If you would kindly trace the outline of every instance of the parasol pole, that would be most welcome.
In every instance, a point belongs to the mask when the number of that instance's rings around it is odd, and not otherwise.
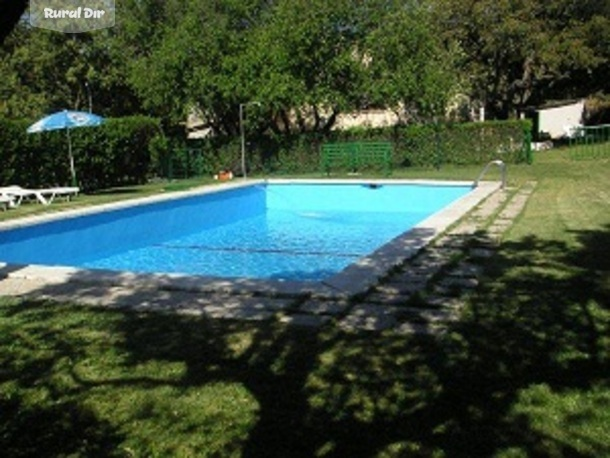
[[[76,175],[75,170],[74,160],[72,152],[71,139],[70,134],[70,130],[69,126],[66,130],[67,132],[68,146],[68,150],[70,165],[70,169],[72,182],[72,186],[76,187],[77,185]]]

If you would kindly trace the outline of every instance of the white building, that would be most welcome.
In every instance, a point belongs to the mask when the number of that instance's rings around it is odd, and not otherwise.
[[[553,140],[569,137],[573,134],[575,127],[582,126],[584,117],[585,103],[583,99],[578,101],[551,105],[539,108],[535,111],[534,126],[535,132],[539,138],[547,137]]]

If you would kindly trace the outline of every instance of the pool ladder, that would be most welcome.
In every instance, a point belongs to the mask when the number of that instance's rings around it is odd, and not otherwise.
[[[501,173],[501,189],[505,189],[507,180],[507,168],[505,163],[501,160],[493,160],[486,165],[473,184],[473,188],[478,187],[480,181],[487,172],[489,168],[493,165],[497,165],[500,169]]]

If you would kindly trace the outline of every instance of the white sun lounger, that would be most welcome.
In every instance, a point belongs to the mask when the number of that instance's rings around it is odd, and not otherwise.
[[[48,204],[47,200],[39,190],[30,189],[26,189],[19,186],[8,186],[6,187],[0,187],[0,195],[6,196],[12,200],[11,207],[18,207],[22,202],[24,198],[30,198],[34,197],[41,203],[45,205]]]
[[[42,205],[49,205],[57,196],[65,197],[67,201],[72,197],[76,196],[80,190],[78,187],[60,187],[36,189],[28,189],[13,185],[15,186],[0,187],[0,196],[8,197],[11,201],[10,206],[17,207],[21,204],[24,198],[36,198]]]
[[[53,188],[46,188],[37,190],[46,198],[48,204],[52,203],[56,197],[63,197],[68,201],[72,198],[77,196],[81,188],[75,187],[55,187]]]
[[[0,194],[0,206],[4,212],[9,206],[10,206],[13,204],[13,200],[11,197],[4,195]]]

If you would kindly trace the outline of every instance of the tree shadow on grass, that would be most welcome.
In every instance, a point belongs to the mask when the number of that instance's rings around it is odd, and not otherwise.
[[[116,451],[117,447],[125,438],[111,423],[97,417],[94,411],[73,396],[79,392],[78,387],[65,385],[57,368],[77,360],[83,356],[77,342],[64,334],[65,329],[60,330],[47,324],[59,313],[40,301],[23,301],[11,307],[4,303],[0,321],[1,332],[0,344],[0,449],[4,457],[33,457],[80,456],[97,457],[120,456]]]
[[[598,231],[584,231],[577,234],[579,246],[573,247],[561,242],[543,240],[533,237],[503,245],[499,254],[487,264],[488,279],[473,300],[470,312],[453,330],[456,351],[447,353],[447,367],[452,367],[451,375],[444,382],[447,407],[455,412],[462,412],[456,418],[460,433],[471,438],[466,448],[452,444],[451,449],[465,457],[476,450],[482,456],[490,456],[500,448],[522,450],[529,456],[601,456],[610,453],[610,441],[604,436],[581,437],[582,432],[578,428],[569,426],[571,416],[578,417],[581,424],[595,429],[610,421],[587,412],[587,406],[568,406],[578,394],[582,398],[602,387],[602,399],[609,398],[608,386],[610,370],[610,343],[607,337],[610,332],[610,284],[609,280],[610,228]],[[537,390],[541,393],[555,393],[554,402],[566,404],[562,407],[547,405],[544,396],[525,402]],[[564,417],[536,423],[533,404],[540,403],[537,407],[549,417],[555,414]]]
[[[1,433],[2,455],[6,457],[47,457],[70,456],[98,457],[121,456],[115,448],[123,439],[112,425],[99,419],[93,412],[81,404],[68,401],[61,401],[53,405],[39,406],[26,404],[19,399],[0,399],[0,408],[3,417],[0,423]]]
[[[428,403],[438,396],[437,377],[428,364],[433,357],[434,342],[428,339],[383,336],[374,334],[356,335],[330,330],[318,332],[273,324],[212,323],[151,315],[128,314],[121,324],[121,329],[128,337],[129,364],[137,366],[152,361],[185,362],[188,370],[179,383],[188,387],[219,383],[234,383],[245,387],[257,402],[257,417],[239,449],[240,456],[251,457],[374,456],[379,448],[403,438],[406,429],[419,440],[428,435],[427,428],[420,428],[425,419],[418,418],[416,424],[403,423],[418,413],[425,413]],[[235,339],[236,335],[247,336],[245,347]]]
[[[126,440],[138,444],[139,454],[177,454],[169,446],[132,437],[87,406],[90,392],[104,389],[110,399],[126,388],[135,392],[134,399],[147,399],[147,408],[139,408],[137,420],[174,428],[179,442],[194,442],[203,435],[217,434],[214,448],[196,449],[196,455],[264,457],[481,456],[602,456],[610,453],[607,437],[586,432],[600,429],[605,418],[599,416],[606,408],[610,355],[609,265],[610,229],[578,233],[579,246],[532,238],[504,244],[498,255],[486,264],[487,276],[462,319],[441,338],[365,333],[345,333],[332,326],[316,332],[270,322],[255,323],[216,321],[167,313],[128,313],[28,302],[12,308],[13,318],[34,313],[13,331],[21,346],[37,339],[51,352],[51,358],[24,356],[33,365],[26,371],[3,372],[2,381],[12,380],[26,387],[47,384],[75,415],[42,406],[41,419],[50,411],[62,419],[59,431],[50,420],[40,426],[54,442],[66,442],[65,452],[73,450],[82,434],[98,450],[123,447]],[[40,432],[9,428],[13,421],[3,420],[3,443],[24,444]],[[94,332],[90,339],[68,331],[61,317],[82,314]],[[68,354],[73,361],[68,388],[59,388],[49,375]],[[25,401],[2,399],[13,419],[34,417]],[[92,341],[98,339],[94,375],[82,368]],[[193,412],[204,412],[200,418],[192,412],[176,417],[169,407],[190,404]],[[146,396],[167,388],[174,389],[166,400]],[[196,399],[208,388],[216,390],[201,406]],[[108,355],[119,355],[116,363],[103,365]],[[80,417],[88,419],[83,433],[76,424]],[[570,406],[570,392],[583,401]],[[535,420],[538,410],[545,419],[541,425]],[[167,403],[167,412],[156,404]],[[226,395],[227,385],[236,393]],[[159,371],[140,371],[147,366]],[[24,368],[27,361],[12,366]]]

